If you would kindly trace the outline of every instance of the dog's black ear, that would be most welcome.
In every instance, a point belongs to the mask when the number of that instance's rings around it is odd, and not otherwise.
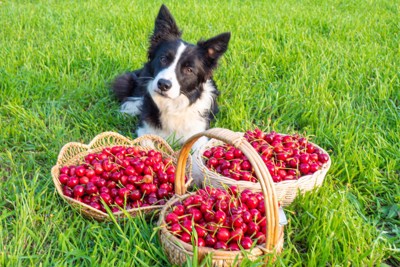
[[[178,27],[173,17],[167,7],[163,4],[160,9],[156,19],[155,24],[154,31],[150,39],[151,47],[154,47],[153,48],[161,41],[177,39],[181,37],[181,32]]]
[[[204,50],[206,56],[210,67],[212,68],[216,67],[219,58],[226,52],[231,35],[230,32],[226,32],[204,41],[199,41],[197,44],[200,48]]]

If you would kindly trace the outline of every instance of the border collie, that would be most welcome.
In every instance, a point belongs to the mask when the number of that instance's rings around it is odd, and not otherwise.
[[[219,93],[212,77],[213,71],[217,66],[219,58],[226,52],[230,38],[230,32],[223,33],[207,40],[198,41],[196,45],[185,42],[181,38],[181,32],[178,28],[173,17],[166,6],[162,5],[155,21],[154,31],[150,38],[150,45],[148,51],[148,61],[141,69],[123,74],[115,79],[112,86],[113,91],[117,99],[122,103],[120,111],[134,116],[139,115],[139,123],[137,131],[138,136],[145,134],[156,134],[166,139],[173,138],[181,144],[193,135],[208,129],[218,110],[216,99]],[[201,144],[197,143],[195,147]]]

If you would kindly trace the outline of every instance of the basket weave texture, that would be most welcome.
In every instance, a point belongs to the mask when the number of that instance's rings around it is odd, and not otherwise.
[[[233,145],[242,151],[249,159],[259,180],[264,197],[266,213],[267,228],[267,233],[265,246],[256,246],[252,249],[246,251],[245,255],[240,251],[234,251],[216,250],[212,248],[202,247],[198,247],[198,258],[200,262],[207,254],[212,254],[212,266],[232,266],[240,263],[244,257],[254,260],[260,256],[266,254],[266,260],[273,261],[276,254],[279,254],[283,248],[283,239],[284,235],[283,228],[279,223],[278,204],[272,179],[266,167],[258,154],[250,144],[239,134],[226,129],[214,128],[193,136],[184,145],[180,152],[178,163],[176,170],[175,191],[176,195],[168,201],[161,211],[158,224],[160,228],[159,236],[163,248],[167,256],[172,264],[180,265],[187,261],[187,256],[193,257],[193,246],[183,242],[169,232],[166,227],[165,217],[168,212],[170,212],[175,202],[180,201],[188,197],[191,194],[186,194],[186,188],[184,185],[184,168],[186,160],[192,146],[198,138],[205,136],[218,139]]]
[[[62,190],[62,186],[59,180],[60,170],[63,166],[77,165],[84,163],[84,157],[91,153],[100,153],[104,148],[109,147],[118,146],[131,147],[135,146],[145,151],[154,150],[159,151],[165,157],[171,158],[176,165],[177,161],[177,154],[169,145],[165,140],[158,136],[154,135],[144,135],[133,140],[114,132],[103,132],[95,137],[88,145],[76,142],[70,142],[63,146],[60,152],[55,166],[52,167],[51,172],[52,178],[58,194],[72,206],[79,209],[83,216],[100,221],[110,220],[111,218],[108,214],[94,208],[86,204],[64,195]],[[152,213],[161,209],[164,205],[155,205],[139,208],[134,208],[124,211],[119,211],[112,214],[117,218],[125,217],[129,213],[131,217],[140,214],[147,214]],[[192,180],[191,177],[191,158],[189,158],[187,164],[184,168],[185,173],[189,179],[187,183],[183,186],[189,186]]]
[[[331,160],[329,156],[329,160],[323,165],[321,169],[310,175],[303,176],[296,180],[292,180],[282,181],[278,183],[274,183],[275,190],[278,200],[282,206],[287,206],[291,204],[297,196],[299,194],[303,194],[321,186],[331,165]],[[204,163],[203,154],[206,150],[216,146],[224,145],[224,142],[215,138],[212,138],[195,152],[194,156],[194,162],[204,175],[205,183],[218,188],[223,188],[227,186],[236,185],[243,189],[249,189],[254,192],[261,192],[261,186],[259,182],[255,183],[247,181],[238,181],[220,174],[207,168],[207,167]],[[314,144],[312,144],[324,153],[328,154],[325,150]],[[243,133],[237,133],[242,136],[243,136]]]

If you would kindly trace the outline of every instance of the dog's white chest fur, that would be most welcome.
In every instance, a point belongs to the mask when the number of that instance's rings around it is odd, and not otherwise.
[[[189,101],[186,96],[182,95],[174,99],[166,98],[156,94],[152,95],[154,101],[158,107],[161,113],[160,116],[161,128],[157,128],[144,122],[142,127],[137,130],[137,135],[150,134],[156,134],[161,136],[166,139],[173,139],[182,143],[195,134],[206,130],[207,126],[207,118],[203,116],[211,108],[213,100],[212,92],[213,88],[210,80],[204,85],[204,91],[201,97],[196,102],[189,106]]]

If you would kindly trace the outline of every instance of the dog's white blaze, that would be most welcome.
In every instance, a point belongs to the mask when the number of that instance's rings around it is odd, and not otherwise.
[[[153,99],[161,111],[160,120],[162,125],[162,129],[155,128],[145,122],[144,121],[143,126],[137,130],[138,137],[145,134],[156,134],[166,139],[173,139],[182,143],[195,134],[196,134],[205,130],[207,126],[207,119],[202,116],[211,107],[213,100],[212,94],[213,88],[211,81],[209,79],[204,86],[204,91],[201,97],[194,103],[190,105],[189,100],[184,94],[174,99],[166,98],[157,94],[153,96]],[[195,149],[201,144],[205,142],[207,138],[202,138],[192,147]]]
[[[166,96],[173,99],[179,97],[180,93],[180,85],[177,78],[176,73],[176,67],[179,60],[182,54],[186,47],[186,45],[182,43],[181,43],[177,50],[174,60],[170,66],[158,73],[154,80],[152,82],[150,87],[151,89],[150,91],[152,95],[157,94],[156,92],[158,88],[157,84],[160,79],[165,79],[171,81],[172,85],[171,89],[170,89],[166,92]]]

